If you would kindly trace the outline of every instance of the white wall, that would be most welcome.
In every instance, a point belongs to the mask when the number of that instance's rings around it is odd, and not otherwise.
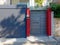
[[[0,5],[10,5],[10,0],[0,0]]]
[[[29,4],[31,8],[31,6],[34,7],[35,5],[35,4],[34,0],[29,0]]]

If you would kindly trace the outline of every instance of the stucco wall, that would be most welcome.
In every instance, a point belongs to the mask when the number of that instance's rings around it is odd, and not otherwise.
[[[54,24],[55,22],[55,36],[60,37],[60,18],[56,18],[53,20],[55,20]]]

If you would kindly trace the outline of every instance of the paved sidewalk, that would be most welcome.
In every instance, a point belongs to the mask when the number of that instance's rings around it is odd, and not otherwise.
[[[5,39],[7,40],[3,39],[4,40],[0,39],[1,40],[3,41],[0,41],[0,45],[50,45],[48,44],[52,45],[56,45],[56,41],[52,38],[46,37],[37,37],[32,36],[28,37],[26,40],[26,38],[16,39]]]

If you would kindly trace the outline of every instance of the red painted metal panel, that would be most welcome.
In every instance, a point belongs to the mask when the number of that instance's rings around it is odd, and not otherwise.
[[[27,36],[30,36],[30,10],[31,9],[27,8],[27,23],[26,21],[27,25]]]
[[[47,10],[47,15],[46,16],[47,20],[46,18],[47,24],[46,23],[47,28],[47,35],[50,36],[51,36],[51,9],[49,7]]]

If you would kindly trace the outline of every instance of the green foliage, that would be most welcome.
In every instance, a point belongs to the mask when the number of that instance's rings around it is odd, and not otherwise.
[[[52,3],[50,5],[53,12],[54,10],[54,17],[59,18],[60,18],[60,4]]]
[[[42,4],[44,0],[35,0],[35,4],[36,2],[38,6],[42,6]]]

